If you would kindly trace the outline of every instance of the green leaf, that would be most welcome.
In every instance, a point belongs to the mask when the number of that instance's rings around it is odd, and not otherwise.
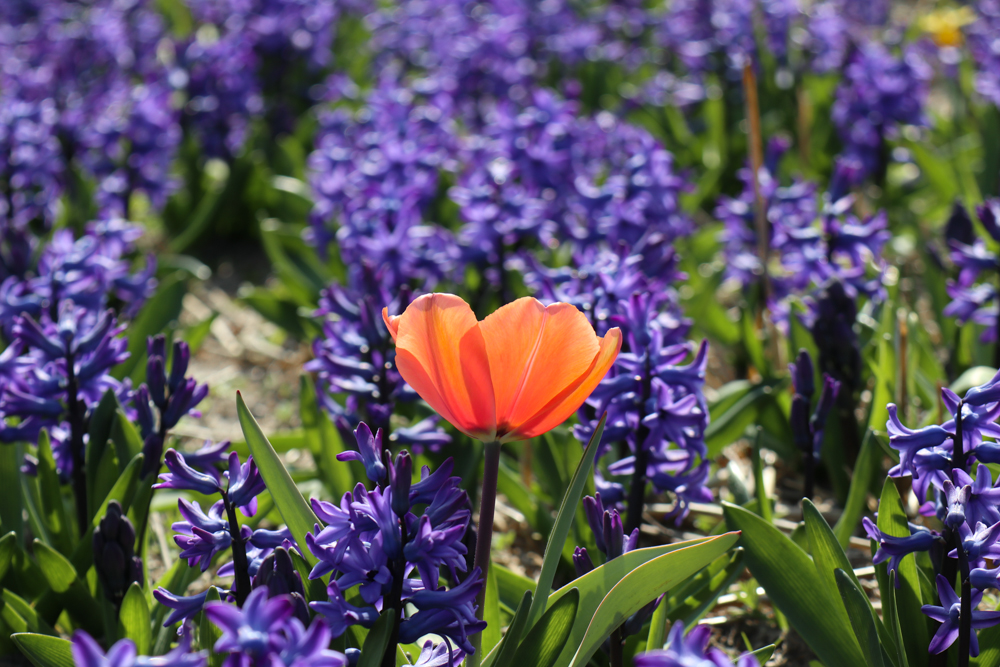
[[[74,527],[70,524],[53,455],[47,430],[43,429],[39,435],[37,454],[37,478],[40,495],[42,513],[54,547],[64,554],[70,554],[73,546],[73,535]]]
[[[145,596],[138,583],[132,582],[122,602],[119,614],[120,630],[121,635],[134,641],[139,655],[148,655],[152,645],[151,620],[151,613]]]
[[[881,644],[868,598],[861,590],[853,573],[837,567],[834,572],[834,578],[851,624],[865,659],[865,664],[871,667],[883,667]]]
[[[488,570],[484,605],[483,620],[488,624],[482,633],[482,655],[488,654],[501,640],[501,619],[496,567],[492,567]]]
[[[978,657],[971,660],[970,664],[980,667],[994,667],[1000,664],[1000,626],[994,626],[978,630],[978,640],[980,648],[980,653]]]
[[[776,648],[776,644],[770,644],[772,645],[765,646],[750,652],[757,660],[760,665],[764,665],[772,656]]]
[[[771,395],[782,387],[787,380],[766,381],[746,388],[737,400],[732,401],[730,396],[725,398],[724,409],[709,406],[711,421],[705,432],[705,441],[708,448],[710,457],[717,455],[725,447],[742,437],[748,426],[754,423],[763,402],[769,400]]]
[[[722,555],[670,594],[657,610],[664,608],[667,621],[682,620],[688,628],[692,627],[714,603],[718,596],[727,591],[732,583],[738,578],[745,568],[744,559],[744,549],[738,547],[729,554]]]
[[[663,648],[667,634],[667,627],[669,622],[668,613],[668,606],[665,599],[655,609],[650,622],[650,628],[646,643],[645,651],[651,651]]]
[[[607,417],[606,412],[601,418],[585,449],[582,457],[564,496],[552,531],[547,542],[538,584],[535,589],[536,593],[528,617],[528,627],[532,627],[542,615],[546,608],[555,574],[561,558],[563,547],[569,532],[585,484],[589,476],[600,440],[602,436]]]
[[[132,376],[137,369],[144,374],[144,366],[147,355],[147,338],[164,331],[180,316],[183,298],[187,291],[185,272],[177,271],[161,281],[155,294],[144,305],[127,330],[129,358],[112,370],[112,375],[119,380]]]
[[[532,594],[531,590],[525,590],[517,607],[507,632],[492,652],[485,656],[482,662],[482,667],[507,667],[511,665],[522,635],[527,626],[528,614],[532,601]]]
[[[518,647],[512,664],[519,665],[532,665],[536,667],[553,667],[573,627],[579,604],[579,589],[573,588],[548,609],[532,628]]]
[[[327,488],[334,498],[341,498],[343,494],[352,491],[355,482],[351,466],[346,462],[337,462],[336,455],[345,451],[339,434],[327,415],[319,406],[314,382],[309,374],[301,374],[300,379],[300,416],[303,426],[305,439],[316,463],[318,469]]]
[[[88,490],[88,509],[93,511],[94,505],[99,498],[95,498],[96,481],[102,459],[111,435],[111,430],[115,415],[119,407],[119,403],[112,389],[105,392],[96,408],[92,412],[88,429],[88,441],[85,453],[87,490]]]
[[[215,644],[222,635],[222,631],[209,620],[206,614],[203,611],[198,614],[199,641],[200,649],[208,651],[209,667],[220,667],[227,656],[223,653],[213,651]],[[221,598],[217,588],[211,587],[208,592],[206,598],[206,603],[220,601]]]
[[[762,518],[769,523],[773,523],[773,515],[771,499],[767,495],[763,475],[763,464],[761,456],[762,441],[763,435],[763,428],[759,426],[755,430],[754,444],[752,450],[752,466],[754,475],[755,487],[755,495],[758,502],[758,506]]]
[[[821,660],[831,667],[859,665],[864,664],[862,655],[838,596],[828,588],[811,559],[804,551],[776,528],[748,510],[724,502],[723,511],[728,527],[742,531],[742,543],[746,550],[746,562],[750,571],[767,592],[772,601]]]
[[[15,632],[30,632],[56,636],[56,632],[37,612],[28,602],[11,591],[4,589],[2,593],[3,619],[7,622],[8,626],[12,626],[11,620],[7,613],[20,619],[24,629],[16,629]]]
[[[288,552],[295,568],[302,580],[307,602],[320,601],[326,601],[328,598],[325,585],[322,579],[310,579],[309,575],[311,568],[304,558],[299,554],[297,550],[293,549]]]
[[[909,663],[906,650],[902,631],[900,626],[898,608],[896,602],[896,588],[895,583],[896,571],[888,572],[887,583],[883,599],[883,612],[888,615],[887,621],[892,627],[892,631],[894,635],[897,649],[897,663],[898,667],[908,667]]]
[[[237,410],[241,426],[248,445],[263,479],[282,518],[298,544],[305,544],[305,537],[319,521],[297,487],[246,405],[241,394],[237,391]],[[302,554],[311,567],[316,565],[317,559],[308,549],[304,549]]]
[[[502,565],[494,563],[489,569],[496,572],[498,591],[498,598],[501,605],[506,607],[513,613],[523,597],[524,591],[529,591],[534,595],[535,584],[533,580],[511,571]]]
[[[570,664],[574,667],[582,667],[587,664],[598,648],[611,632],[646,604],[707,565],[734,545],[739,539],[739,533],[729,533],[699,544],[676,550],[647,562],[629,573],[606,594],[592,615],[582,610],[577,619],[573,632],[567,642],[567,651],[571,651],[572,647],[579,646]],[[582,622],[589,624],[579,641],[575,641],[576,629]]]
[[[919,576],[914,554],[910,554],[902,558],[896,574],[899,578],[899,588],[893,591],[896,603],[899,625],[908,628],[903,635],[903,645],[909,663],[917,667],[922,667],[928,663],[927,647],[929,643],[929,637],[927,617],[921,612],[922,600]],[[884,534],[894,537],[908,537],[910,532],[901,500],[892,479],[888,477],[884,484],[879,504],[877,526]],[[883,600],[887,595],[886,587],[880,586]],[[887,564],[882,563],[875,567],[884,570]]]
[[[845,553],[840,546],[828,524],[811,500],[804,498],[802,502],[803,517],[808,539],[809,549],[814,561],[817,572],[830,592],[839,591],[834,572],[837,568],[842,569],[860,586]]]
[[[881,457],[877,448],[872,429],[867,429],[852,477],[847,501],[843,512],[833,529],[838,542],[846,550],[850,541],[850,537],[860,521],[865,510],[868,491],[876,472],[881,467]]]
[[[50,588],[57,593],[66,593],[77,579],[77,572],[72,564],[67,558],[51,547],[36,539],[34,543],[34,551],[35,559],[41,570]]]
[[[125,414],[123,410],[119,409],[112,420],[111,437],[119,462],[119,466],[122,471],[130,460],[143,451],[143,439],[133,424]]]
[[[22,542],[24,529],[23,523],[22,500],[20,477],[20,469],[23,453],[20,445],[0,444],[0,531],[14,533],[18,542]]]
[[[18,537],[16,533],[12,531],[4,535],[0,540],[0,582],[5,577],[14,560],[14,556],[18,541]]]
[[[388,647],[394,621],[393,614],[382,614],[368,633],[365,639],[357,667],[380,667],[385,653]]]
[[[21,651],[35,667],[74,667],[70,641],[60,638],[46,635],[30,633],[15,633],[11,638]]]

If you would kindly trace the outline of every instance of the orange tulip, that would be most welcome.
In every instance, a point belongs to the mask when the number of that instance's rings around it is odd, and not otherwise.
[[[386,308],[382,316],[397,346],[396,365],[403,378],[437,412],[464,433],[485,442],[510,442],[539,436],[560,424],[580,407],[614,363],[621,346],[621,330],[613,328],[602,338],[597,336],[584,315],[571,304],[558,303],[547,306],[527,296],[504,306],[479,322],[466,302],[453,294],[426,294],[413,301],[400,316],[390,317]]]

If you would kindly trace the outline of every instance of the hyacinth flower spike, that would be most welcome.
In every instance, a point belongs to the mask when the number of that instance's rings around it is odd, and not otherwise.
[[[462,432],[485,443],[485,462],[475,563],[485,577],[488,571],[493,518],[501,443],[517,441],[539,436],[562,423],[584,403],[612,366],[620,350],[622,338],[619,328],[611,328],[604,337],[598,336],[584,314],[571,304],[557,303],[547,306],[529,296],[505,305],[480,322],[464,299],[448,294],[426,294],[414,300],[400,316],[391,316],[383,308],[383,319],[396,345],[396,363],[401,376],[432,408]],[[480,597],[478,615],[482,615],[482,593]]]

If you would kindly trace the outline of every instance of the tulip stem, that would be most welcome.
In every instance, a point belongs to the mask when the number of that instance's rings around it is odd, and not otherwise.
[[[478,620],[483,620],[487,577],[490,563],[493,522],[498,479],[501,445],[499,441],[485,443],[484,456],[484,468],[480,498],[480,507],[474,563],[474,567],[479,568],[484,585],[477,596],[476,616]],[[476,650],[472,658],[472,666],[477,667],[482,661],[482,634],[478,633],[471,638]]]

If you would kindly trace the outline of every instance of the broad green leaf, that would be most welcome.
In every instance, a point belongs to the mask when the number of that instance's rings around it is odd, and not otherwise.
[[[5,577],[8,570],[12,565],[17,544],[18,538],[15,532],[11,531],[4,535],[0,540],[0,582]]]
[[[119,613],[120,633],[123,637],[128,638],[135,642],[139,655],[148,655],[152,645],[151,622],[151,613],[145,596],[138,583],[132,582],[122,602]]]
[[[309,575],[311,568],[302,556],[294,549],[288,551],[295,568],[302,580],[307,602],[320,601],[326,601],[328,598],[325,585],[322,579],[310,579]]]
[[[896,663],[898,667],[908,667],[909,662],[902,631],[900,624],[898,608],[896,601],[896,588],[895,583],[896,571],[888,572],[887,583],[883,599],[883,613],[888,615],[886,623],[891,625],[894,636],[897,649],[897,661]]]
[[[666,610],[668,621],[682,620],[687,628],[691,628],[712,605],[719,596],[728,590],[730,585],[738,578],[745,568],[744,559],[744,549],[738,547],[729,554],[722,555],[669,595],[660,606]]]
[[[53,546],[65,555],[72,552],[74,527],[70,524],[53,455],[51,450],[50,439],[47,431],[43,429],[39,435],[37,454],[37,480],[40,494],[41,510]]]
[[[0,444],[0,531],[6,533],[13,531],[19,544],[23,539],[24,527],[23,523],[22,500],[20,477],[20,471],[23,455],[21,446],[17,444]]]
[[[177,271],[160,281],[155,294],[145,304],[127,329],[129,358],[114,368],[111,375],[120,380],[138,374],[144,374],[144,367],[147,355],[147,338],[168,329],[172,322],[178,318],[181,312],[183,298],[187,291],[185,272]],[[142,376],[132,379],[139,381]]]
[[[98,405],[91,414],[88,430],[88,441],[85,453],[88,503],[88,510],[92,511],[99,498],[95,498],[96,481],[100,466],[106,450],[115,416],[120,404],[113,390],[109,389],[103,395]]]
[[[488,625],[482,632],[482,655],[488,654],[499,642],[501,638],[501,619],[496,568],[491,566],[488,572],[486,586],[483,619]]]
[[[381,615],[367,635],[363,645],[357,667],[380,667],[385,653],[387,649],[392,631],[393,614],[386,613]]]
[[[535,596],[528,614],[528,628],[532,627],[545,611],[555,574],[561,558],[563,549],[585,485],[591,470],[596,452],[602,436],[607,417],[606,412],[601,418],[590,439],[564,496],[552,531],[549,535]]]
[[[77,572],[73,565],[67,558],[51,547],[36,539],[34,543],[34,551],[35,559],[52,590],[57,593],[65,593],[77,579]]]
[[[837,567],[834,576],[842,600],[859,645],[866,660],[865,664],[871,667],[883,667],[881,644],[868,598],[861,590],[853,573]]]
[[[508,667],[512,665],[514,656],[527,625],[528,615],[532,600],[532,594],[531,590],[525,590],[515,612],[507,632],[503,637],[500,643],[488,654],[482,660],[482,667]]]
[[[862,654],[838,596],[830,590],[818,573],[815,565],[804,551],[776,528],[748,510],[724,502],[723,511],[727,524],[732,529],[742,531],[742,544],[746,549],[746,563],[750,571],[767,592],[772,601],[821,660],[830,667],[864,665]]]
[[[847,572],[854,582],[860,585],[846,556],[825,519],[809,499],[803,498],[802,503],[803,517],[809,545],[809,550],[813,558],[817,572],[827,588],[832,593],[839,591],[835,578],[835,570],[839,568]]]
[[[222,635],[222,631],[210,621],[203,611],[198,614],[199,641],[200,649],[208,651],[208,659],[210,667],[220,667],[224,661],[226,656],[224,653],[217,652],[213,650],[215,644]],[[210,588],[206,597],[206,603],[220,601],[221,598],[217,588]]]
[[[846,549],[849,545],[850,537],[860,521],[865,510],[868,490],[877,471],[881,465],[881,460],[872,429],[867,429],[852,477],[846,505],[842,514],[833,529],[834,534],[842,548]]]
[[[922,600],[920,582],[914,555],[910,554],[902,558],[896,574],[899,578],[899,586],[894,592],[899,624],[907,629],[903,634],[903,640],[908,662],[916,667],[924,667],[928,662],[927,647],[930,641],[927,617],[921,612]],[[879,504],[877,526],[884,534],[894,537],[909,537],[910,531],[902,503],[892,478],[887,478],[884,484]],[[884,600],[887,596],[887,591],[883,587],[882,594]],[[887,568],[884,563],[875,567],[882,569]]]
[[[972,658],[971,664],[980,667],[993,667],[1000,664],[1000,626],[993,626],[991,627],[978,630],[978,640],[980,651],[978,658]]]
[[[598,648],[611,632],[646,604],[707,565],[734,545],[739,539],[739,533],[729,533],[699,544],[674,551],[654,559],[636,568],[610,589],[593,614],[579,613],[573,631],[582,622],[589,624],[579,642],[575,641],[575,631],[571,635],[561,657],[568,657],[574,647],[579,646],[570,663],[573,667],[582,667],[587,664]],[[554,664],[567,664],[563,659]]]
[[[518,647],[513,660],[514,665],[532,665],[536,667],[552,667],[563,649],[574,624],[579,603],[579,591],[575,587],[547,609],[539,620],[531,629]]]
[[[534,595],[535,585],[533,580],[513,572],[502,565],[493,563],[489,571],[496,571],[499,602],[513,613],[522,599],[525,591],[529,591]]]
[[[88,487],[87,491],[88,501],[88,510],[92,516],[96,516],[98,512],[98,503],[106,497],[117,481],[121,472],[117,463],[114,448],[106,448],[96,465],[93,485]]]
[[[74,667],[70,641],[60,638],[46,635],[30,633],[15,633],[11,638],[21,651],[35,667]]]
[[[769,523],[773,522],[772,500],[767,496],[763,475],[763,464],[760,452],[762,447],[763,429],[758,426],[755,430],[755,436],[752,451],[752,466],[754,475],[755,489],[755,495],[758,502],[758,506],[762,518]]]
[[[9,611],[18,616],[24,624],[24,629],[14,631],[38,633],[55,636],[56,632],[37,612],[28,602],[11,591],[4,589],[2,593],[2,600],[4,619],[11,625],[5,614]]]
[[[246,405],[241,394],[237,391],[237,410],[241,426],[248,445],[263,479],[283,520],[290,530],[295,541],[300,545],[305,545],[305,537],[319,521],[297,487]],[[314,566],[317,560],[310,550],[300,547],[300,551],[310,566]]]
[[[112,421],[111,438],[122,471],[132,458],[143,451],[143,439],[129,418],[119,408]]]

